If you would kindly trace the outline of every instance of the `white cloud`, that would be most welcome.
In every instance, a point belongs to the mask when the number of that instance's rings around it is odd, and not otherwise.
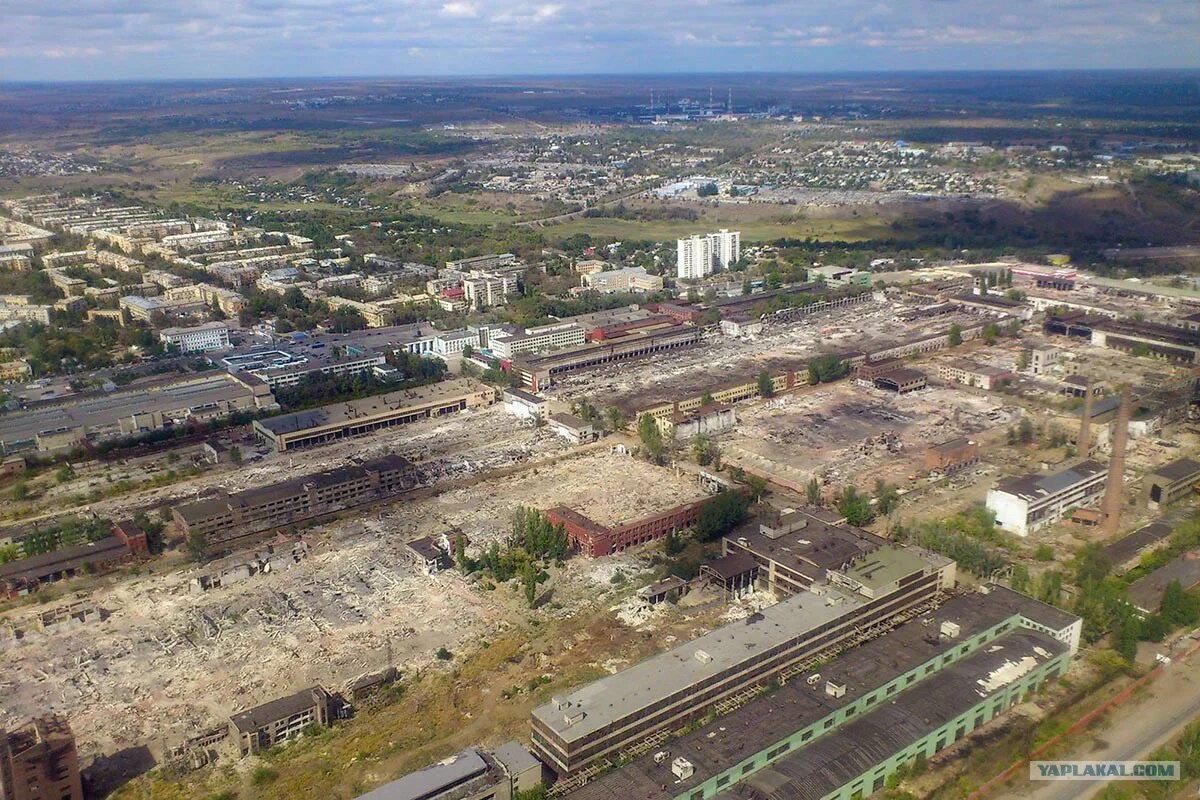
[[[478,7],[475,3],[467,2],[460,0],[454,0],[443,4],[441,10],[443,15],[454,18],[465,19],[471,19],[478,16]]]

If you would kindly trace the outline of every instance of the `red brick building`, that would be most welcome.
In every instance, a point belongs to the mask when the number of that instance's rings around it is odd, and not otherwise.
[[[925,453],[924,460],[924,467],[926,471],[952,472],[977,463],[979,459],[979,452],[977,443],[964,437],[929,446]]]
[[[673,531],[679,531],[695,523],[705,499],[678,506],[656,514],[612,527],[607,527],[566,506],[557,506],[544,512],[548,522],[563,525],[571,545],[584,554],[593,557],[607,555],[622,551],[627,548],[656,540]]]
[[[150,556],[146,533],[132,519],[126,519],[113,524],[112,531],[113,535],[123,543],[135,557],[144,558]]]

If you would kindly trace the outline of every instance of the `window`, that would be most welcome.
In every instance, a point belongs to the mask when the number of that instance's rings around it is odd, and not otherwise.
[[[717,787],[722,787],[726,785],[730,782],[730,777],[727,775],[723,775],[717,779],[716,784]]]

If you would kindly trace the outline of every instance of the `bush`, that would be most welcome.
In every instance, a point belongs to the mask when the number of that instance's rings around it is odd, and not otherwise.
[[[270,767],[264,766],[259,766],[253,772],[251,778],[251,784],[256,787],[264,786],[273,782],[278,778],[278,772]]]
[[[437,650],[435,655],[438,660],[444,661],[448,661],[453,658],[453,654],[446,648],[443,646]]]

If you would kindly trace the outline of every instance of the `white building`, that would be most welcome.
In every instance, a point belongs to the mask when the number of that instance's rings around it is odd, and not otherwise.
[[[479,347],[479,337],[477,333],[463,329],[454,331],[440,332],[434,337],[433,346],[433,353],[442,357],[461,355],[467,346],[474,348]]]
[[[717,232],[677,240],[677,277],[684,279],[700,279],[719,269],[727,269],[740,258],[740,232],[722,229]]]
[[[705,277],[713,271],[711,242],[707,236],[695,235],[685,239],[677,239],[677,277],[681,279],[699,279]]]
[[[489,307],[506,304],[509,294],[516,291],[518,283],[516,276],[501,274],[486,274],[471,277],[464,279],[462,284],[464,292],[464,296],[469,308]]]
[[[214,321],[197,326],[184,328],[176,327],[163,329],[160,333],[160,339],[167,344],[178,346],[179,350],[184,353],[206,351],[226,348],[230,347],[229,328],[225,323]]]
[[[988,492],[986,504],[1002,528],[1023,537],[1060,519],[1068,509],[1092,506],[1098,502],[1103,493],[1108,470],[1104,464],[1091,460],[1086,460],[1070,468],[1046,475],[1028,475],[1003,481]]]
[[[527,329],[522,333],[510,333],[502,331],[491,331],[488,340],[488,348],[499,358],[510,359],[524,353],[539,352],[574,345],[584,344],[586,332],[580,327],[572,323],[557,323],[555,324]]]
[[[602,293],[631,292],[654,292],[663,290],[663,281],[662,277],[649,274],[643,267],[632,267],[622,269],[585,274],[582,279],[583,285]]]

